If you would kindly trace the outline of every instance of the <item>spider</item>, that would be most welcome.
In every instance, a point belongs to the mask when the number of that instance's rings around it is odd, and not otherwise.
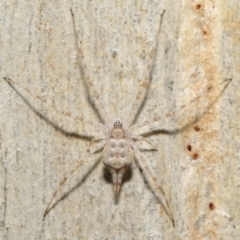
[[[87,86],[91,96],[103,122],[104,123],[94,123],[80,116],[77,116],[71,113],[63,112],[59,113],[72,118],[77,125],[81,121],[89,124],[93,126],[102,127],[105,133],[103,136],[95,135],[91,140],[86,154],[84,158],[80,160],[74,169],[59,184],[48,204],[43,215],[43,219],[45,218],[49,211],[53,208],[52,203],[57,193],[71,175],[75,173],[91,155],[101,150],[102,150],[102,161],[105,166],[111,173],[115,196],[119,195],[124,174],[131,166],[135,159],[142,165],[143,169],[154,183],[154,185],[161,195],[161,202],[173,226],[175,226],[173,215],[171,211],[170,205],[161,186],[158,185],[156,179],[152,173],[145,159],[141,154],[137,141],[143,141],[154,150],[157,148],[146,138],[139,134],[134,134],[134,129],[144,127],[151,133],[151,124],[158,122],[162,119],[171,117],[179,111],[187,106],[186,104],[181,105],[175,110],[162,117],[156,117],[151,121],[140,124],[133,124],[136,115],[144,102],[149,85],[149,81],[145,80],[139,85],[139,89],[129,112],[122,115],[126,118],[116,118],[112,121],[113,118],[106,111],[102,100],[92,81],[91,81],[87,71],[87,65],[84,60],[83,52],[78,40],[74,15],[73,11],[70,10],[72,18],[74,32],[78,54],[78,60],[82,76]],[[70,134],[59,127],[59,125],[46,118],[40,111],[30,104],[23,95],[31,95],[30,91],[22,87],[17,83],[9,78],[3,78],[23,99],[37,114],[57,129],[67,134]],[[158,37],[160,33],[164,11],[163,11],[161,15],[158,29],[155,41],[155,47],[151,49],[150,56],[151,61],[148,62],[147,69],[149,72],[149,77],[151,77],[151,73],[154,67],[154,61],[158,46]],[[207,91],[191,100],[189,104],[194,102],[209,92],[209,88]],[[221,83],[226,83],[224,89],[231,80],[227,79]],[[38,96],[36,96],[41,102],[46,103],[44,99]],[[51,108],[56,106],[47,104]]]

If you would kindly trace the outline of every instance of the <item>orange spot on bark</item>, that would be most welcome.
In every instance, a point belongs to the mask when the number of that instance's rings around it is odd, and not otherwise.
[[[201,7],[201,4],[197,4],[196,7],[196,9],[201,9],[202,5]]]
[[[209,208],[210,210],[214,210],[215,208],[214,204],[211,202],[209,204]]]
[[[197,126],[194,126],[194,130],[196,131],[200,131],[200,130],[199,126],[195,125]]]
[[[190,144],[188,145],[187,146],[188,151],[191,151],[192,150],[192,146]]]
[[[196,160],[197,160],[199,156],[198,155],[196,152],[193,156],[193,159]]]

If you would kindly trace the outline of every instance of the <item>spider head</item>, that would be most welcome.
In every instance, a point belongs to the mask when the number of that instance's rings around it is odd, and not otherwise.
[[[117,119],[115,120],[113,125],[114,125],[113,129],[111,131],[111,137],[113,138],[120,139],[118,138],[123,138],[125,136],[125,132],[123,128],[122,127],[123,123],[122,125],[122,121],[121,119]]]
[[[122,128],[122,120],[120,119],[116,119],[114,123],[114,128],[119,128],[117,129]]]

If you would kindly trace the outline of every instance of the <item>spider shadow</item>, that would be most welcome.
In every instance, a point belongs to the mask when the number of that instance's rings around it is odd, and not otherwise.
[[[128,182],[132,179],[133,173],[133,171],[131,167],[130,167],[126,169],[123,176],[121,184],[120,192],[118,194],[114,193],[114,202],[116,206],[119,202],[120,197],[122,189],[123,189],[124,184]],[[108,168],[104,166],[103,169],[103,174],[105,182],[109,184],[112,184],[113,187],[113,183],[112,176]]]

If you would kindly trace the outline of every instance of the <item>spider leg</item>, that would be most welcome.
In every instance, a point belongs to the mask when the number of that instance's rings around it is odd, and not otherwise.
[[[68,175],[64,177],[62,181],[59,184],[57,188],[54,192],[51,199],[50,200],[44,212],[43,216],[43,220],[44,220],[46,216],[49,212],[55,205],[51,206],[52,203],[56,195],[59,191],[64,185],[67,180],[84,164],[85,160],[86,160],[93,154],[103,148],[106,143],[106,141],[104,140],[100,142],[93,148],[92,148],[86,156],[78,162],[74,169],[70,171]]]
[[[95,123],[92,121],[88,120],[81,116],[78,116],[72,113],[68,112],[59,111],[56,107],[53,102],[49,104],[43,97],[37,95],[33,95],[27,88],[21,87],[18,83],[14,81],[9,78],[4,77],[4,79],[13,89],[24,101],[35,113],[56,129],[62,132],[67,135],[75,135],[78,137],[87,138],[94,137],[94,133],[95,133],[98,128],[101,133],[101,129],[106,129],[106,126],[100,123]],[[80,121],[91,126],[87,129],[91,129],[95,132],[91,134],[78,133],[77,128]],[[26,99],[34,99],[38,100],[32,103]],[[74,126],[74,131],[68,126]],[[51,116],[54,116],[55,120],[51,120]],[[68,120],[64,121],[65,117]]]
[[[146,138],[139,135],[137,135],[132,133],[127,137],[130,139],[140,141],[147,143],[147,144],[151,147],[147,149],[152,150],[158,151],[156,150],[158,150],[156,146],[150,141]]]
[[[137,78],[139,80],[143,79],[142,83],[139,84],[139,89],[133,103],[130,107],[130,108],[125,115],[126,115],[126,120],[125,118],[126,123],[128,126],[132,124],[136,118],[143,104],[148,92],[149,86],[150,80],[151,82],[152,73],[154,69],[154,65],[156,58],[158,47],[158,43],[159,37],[161,30],[162,21],[165,10],[164,10],[161,15],[158,30],[155,39],[155,44],[154,48],[151,49],[149,60],[144,70],[140,72]]]
[[[161,196],[161,203],[166,203],[161,205],[163,206],[163,207],[166,213],[175,228],[175,222],[172,213],[170,209],[170,206],[165,194],[165,193],[161,186],[158,185],[157,180],[152,173],[146,161],[140,152],[137,146],[133,142],[131,143],[130,143],[134,150],[134,153],[140,164],[142,164],[143,168],[147,173],[150,178],[159,192],[160,192]]]
[[[214,101],[209,102],[206,107],[204,113],[211,107],[221,94],[227,87],[229,83],[230,83],[232,79],[226,79],[223,81],[215,86],[207,86],[203,89],[202,93],[199,94],[188,103],[187,104],[183,104],[179,106],[173,111],[167,113],[161,117],[159,116],[155,117],[151,120],[150,121],[146,121],[143,123],[135,124],[130,127],[131,131],[134,131],[132,132],[138,131],[138,134],[142,134],[151,132],[155,131],[159,131],[163,129],[159,128],[159,130],[157,125],[157,127],[153,124],[157,123],[156,124],[163,120],[171,117],[175,115],[188,106],[193,103],[196,102],[205,96],[207,96],[211,91],[212,93],[215,89],[219,89],[219,93],[217,97]],[[195,118],[190,121],[193,122],[197,120],[197,115]]]
[[[79,41],[77,36],[76,25],[73,11],[70,9],[71,14],[72,18],[73,25],[75,38],[75,42],[77,50],[78,56],[78,61],[81,75],[84,80],[84,82],[88,88],[87,87],[89,96],[91,94],[93,100],[96,107],[96,109],[94,106],[94,108],[97,112],[102,120],[106,123],[108,123],[108,119],[112,119],[110,113],[110,116],[107,120],[107,116],[109,116],[109,113],[106,112],[102,99],[95,86],[91,80],[90,76],[88,72],[87,64],[86,64],[84,56],[83,51],[80,45],[80,41]]]
[[[93,137],[89,143],[89,145],[87,149],[87,152],[89,152],[91,148],[91,146],[95,143],[99,142],[105,139],[105,137]]]

